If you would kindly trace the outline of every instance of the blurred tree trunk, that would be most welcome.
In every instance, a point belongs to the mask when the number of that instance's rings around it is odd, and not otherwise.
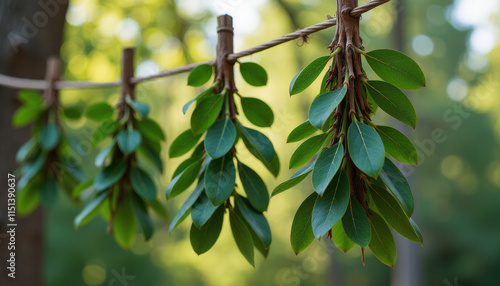
[[[399,235],[395,237],[398,254],[398,260],[392,273],[392,278],[391,285],[396,286],[417,286],[421,285],[421,258],[420,251],[421,247],[417,244]],[[403,53],[405,49],[405,31],[405,7],[403,4],[404,0],[396,0],[395,4],[396,20],[393,35],[394,42],[393,44],[395,49]],[[412,133],[409,127],[399,121],[393,120],[394,126],[411,139]],[[412,190],[415,190],[415,172],[412,177],[407,177],[408,182]],[[417,207],[412,217],[415,218],[417,215]],[[415,201],[418,202],[418,200],[415,196]]]
[[[58,55],[61,45],[67,5],[67,0],[44,0],[40,1],[24,0],[0,0],[0,73],[13,76],[26,78],[43,79],[47,58],[52,55]],[[3,189],[0,193],[0,285],[4,286],[15,285],[31,286],[42,285],[43,251],[43,211],[39,208],[32,214],[25,218],[16,218],[17,227],[15,235],[16,241],[16,274],[14,279],[7,276],[8,272],[6,260],[10,252],[7,247],[8,239],[6,235],[7,213],[7,174],[14,172],[17,167],[15,156],[18,148],[29,139],[30,128],[14,129],[11,123],[12,116],[19,104],[16,98],[17,90],[6,88],[0,86],[0,125],[1,143],[0,157],[2,161],[0,168],[0,173]]]

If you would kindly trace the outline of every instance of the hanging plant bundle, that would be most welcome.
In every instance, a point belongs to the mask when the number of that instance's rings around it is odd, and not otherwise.
[[[293,154],[290,160],[289,168],[297,168],[306,165],[285,182],[274,188],[273,195],[278,194],[296,185],[311,174],[314,191],[300,206],[293,221],[291,235],[292,248],[297,254],[305,249],[315,238],[319,239],[327,233],[338,248],[346,252],[356,245],[361,247],[364,262],[364,250],[367,246],[381,262],[393,267],[396,260],[396,249],[394,240],[389,226],[405,237],[418,243],[422,243],[422,236],[418,227],[411,218],[414,208],[414,202],[408,182],[389,157],[406,164],[417,164],[417,152],[410,140],[394,128],[372,124],[371,116],[377,107],[398,120],[414,128],[417,121],[415,110],[401,89],[413,90],[425,87],[425,78],[419,66],[407,56],[399,52],[387,49],[365,52],[359,32],[359,17],[354,17],[349,14],[357,5],[357,0],[337,0],[337,25],[335,37],[328,47],[331,53],[313,61],[295,76],[290,85],[290,95],[298,94],[310,86],[330,62],[329,68],[323,78],[320,94],[311,103],[308,119],[290,133],[288,142],[304,141]],[[368,80],[362,65],[362,55],[381,80]]]

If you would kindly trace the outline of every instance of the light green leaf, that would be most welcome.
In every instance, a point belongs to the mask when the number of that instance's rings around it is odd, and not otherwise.
[[[194,225],[200,228],[206,223],[216,210],[218,207],[213,205],[205,194],[206,193],[201,193],[201,194],[192,206],[191,213],[191,217]]]
[[[135,111],[140,114],[141,114],[142,117],[146,118],[148,115],[150,111],[150,110],[149,106],[145,103],[134,100],[130,98],[127,98],[127,101],[129,104],[133,109]]]
[[[371,232],[370,223],[364,209],[355,197],[351,196],[349,202],[346,213],[342,218],[342,222],[345,232],[350,239],[357,244],[364,248],[368,245],[371,239]]]
[[[333,112],[338,105],[344,97],[347,91],[347,86],[343,84],[342,88],[325,93],[317,97],[313,102],[309,110],[309,120],[312,125],[321,130],[324,124],[331,116]]]
[[[374,129],[367,125],[357,121],[353,121],[348,130],[348,150],[354,164],[363,172],[372,177],[377,177],[384,163],[385,153],[382,141]]]
[[[198,101],[196,102],[200,101],[206,97],[206,96],[214,94],[213,93],[213,87],[210,87],[210,88],[204,91],[188,102],[182,107],[183,114],[185,114],[194,101]]]
[[[308,137],[316,132],[317,130],[309,121],[309,119],[308,119],[291,131],[287,138],[287,143],[297,142],[302,140]]]
[[[42,105],[43,101],[43,99],[42,95],[38,92],[31,90],[22,90],[18,92],[18,97],[21,102],[25,105]]]
[[[22,127],[28,124],[38,118],[39,118],[42,113],[44,109],[42,105],[26,105],[17,109],[13,116],[13,118],[12,123],[14,127]]]
[[[39,139],[40,145],[44,150],[49,151],[53,150],[56,147],[60,140],[60,133],[58,128],[56,124],[54,123],[47,123],[47,124],[43,126],[41,130],[39,135]]]
[[[106,159],[109,155],[113,149],[116,143],[116,140],[114,139],[113,138],[112,142],[97,155],[94,162],[96,167],[102,167],[105,162]]]
[[[246,97],[241,97],[241,103],[243,111],[247,119],[253,124],[259,127],[271,127],[274,121],[274,115],[271,109],[265,102],[261,100],[256,98]]]
[[[114,112],[114,108],[107,103],[103,102],[99,102],[101,103],[96,103],[91,105],[87,107],[86,111],[86,115],[88,119],[98,122],[103,121],[101,120],[107,119],[113,116]]]
[[[166,191],[166,195],[167,199],[171,199],[180,194],[188,188],[197,178],[204,160],[197,159],[188,166],[183,171],[178,174],[174,174],[174,177],[168,185]]]
[[[118,204],[113,223],[113,233],[116,240],[121,247],[128,249],[132,245],[135,240],[136,234],[136,220],[130,196],[125,195],[122,200],[120,204]]]
[[[169,232],[171,233],[173,229],[179,225],[190,212],[191,208],[196,201],[204,190],[204,181],[200,181],[194,190],[189,196],[179,210],[174,218],[170,224],[169,228]]]
[[[414,210],[414,201],[411,189],[405,177],[398,168],[394,164],[390,159],[386,158],[383,168],[380,174],[380,177],[398,200],[409,218],[412,215]]]
[[[194,134],[192,130],[189,129],[180,134],[172,143],[170,147],[169,154],[171,158],[179,157],[183,155],[193,148],[199,140],[201,138],[202,134],[197,134],[199,135]]]
[[[118,133],[116,137],[118,145],[123,153],[128,154],[134,152],[141,143],[142,141],[142,137],[140,133],[136,130],[132,129],[125,129]]]
[[[110,164],[110,165],[106,167],[95,177],[94,182],[94,187],[98,190],[103,190],[109,187],[119,181],[124,174],[127,168],[127,163],[124,159],[123,161],[114,162]]]
[[[154,202],[156,200],[156,196],[157,190],[154,182],[148,174],[140,168],[136,166],[132,166],[130,169],[130,180],[132,188],[134,189],[136,193],[146,200],[150,202]]]
[[[242,219],[238,215],[238,214],[231,210],[230,215],[230,223],[233,236],[238,247],[240,251],[249,263],[254,267],[254,253],[253,240],[251,234],[249,230]]]
[[[243,164],[238,162],[238,170],[239,176],[246,194],[250,203],[254,208],[260,212],[266,211],[269,204],[269,196],[266,185],[259,175],[253,170],[247,166]]]
[[[390,155],[395,159],[403,163],[408,164],[412,164],[416,165],[418,162],[418,153],[414,145],[404,134],[397,130],[391,127],[385,126],[377,126],[376,129],[377,133],[379,134],[383,142],[386,155]]]
[[[47,153],[43,152],[38,152],[38,154],[37,154],[24,163],[22,167],[22,179],[28,181],[30,180],[41,170],[45,163],[47,158]]]
[[[266,85],[268,80],[268,76],[264,68],[258,64],[256,63],[250,62],[246,62],[244,63],[238,62],[240,66],[240,72],[244,80],[249,84],[255,86],[264,86]]]
[[[86,222],[88,221],[99,212],[99,208],[101,205],[105,200],[109,193],[109,189],[104,191],[96,195],[83,209],[75,218],[74,221],[74,225],[75,229],[77,229]]]
[[[142,199],[134,193],[132,198],[133,206],[136,216],[141,226],[142,231],[144,235],[145,241],[148,241],[152,236],[154,232],[154,225],[152,220],[148,213],[147,207]]]
[[[188,79],[188,85],[191,86],[196,87],[201,86],[207,82],[209,81],[212,76],[213,72],[213,66],[208,64],[201,64],[203,65],[199,65],[192,70],[189,74]]]
[[[222,108],[224,99],[224,95],[209,95],[199,102],[192,115],[191,120],[191,128],[195,134],[201,134],[211,126],[216,120]]]
[[[249,225],[268,249],[272,241],[272,236],[270,228],[268,223],[264,215],[260,212],[252,207],[251,202],[243,197],[237,196],[235,199],[235,203],[238,210]]]
[[[91,178],[87,180],[80,183],[73,189],[72,193],[72,197],[74,198],[81,194],[81,193],[86,191],[93,187],[93,184],[94,178]]]
[[[22,215],[26,215],[32,213],[38,205],[40,197],[40,188],[39,181],[35,180],[29,180],[23,188],[17,189],[16,194],[16,210],[17,214]],[[16,187],[18,188],[21,181],[19,181]]]
[[[303,91],[312,84],[321,73],[326,65],[330,59],[330,56],[325,56],[316,59],[307,66],[295,76],[290,85],[289,91],[290,95],[298,94]]]
[[[343,223],[342,225],[342,220],[340,220],[331,228],[333,242],[337,247],[339,249],[345,253],[347,252],[355,246],[355,244],[347,235],[344,230]]]
[[[312,182],[315,190],[319,195],[323,195],[327,187],[334,176],[337,172],[341,165],[344,153],[344,148],[343,143],[339,142],[325,150],[319,155],[314,166],[312,177]]]
[[[230,155],[226,155],[220,158],[214,159],[208,164],[204,177],[206,193],[212,204],[217,206],[223,204],[229,197],[233,191],[235,185],[236,175],[236,170],[234,164],[233,159]]]
[[[209,128],[205,137],[204,144],[206,152],[213,158],[219,158],[227,154],[234,144],[236,139],[236,129],[233,123],[229,117],[225,117],[220,119],[213,125]]]
[[[33,137],[21,146],[16,154],[16,162],[19,163],[23,162],[34,150],[37,145],[37,138],[35,137]]]
[[[295,186],[304,180],[312,171],[316,161],[314,161],[295,173],[286,181],[282,183],[275,188],[272,193],[272,197],[291,188]]]
[[[190,240],[193,250],[199,255],[200,255],[208,251],[216,242],[220,234],[222,228],[224,215],[224,207],[220,206],[205,224],[201,228],[197,228],[194,224],[192,224],[190,234]]]
[[[297,254],[304,250],[311,244],[315,237],[313,231],[311,222],[313,210],[316,200],[318,196],[316,193],[311,193],[302,203],[299,207],[295,215],[292,223],[291,232],[291,244],[293,251]]]
[[[308,162],[321,148],[325,142],[329,134],[323,133],[325,134],[320,134],[312,137],[303,142],[294,152],[291,157],[289,165],[290,169],[296,168]]]
[[[148,138],[153,141],[164,141],[166,137],[160,125],[155,121],[149,118],[144,118],[140,121],[136,121],[136,126],[138,130],[144,137]]]
[[[369,218],[370,223],[371,227],[371,239],[369,245],[370,248],[376,257],[383,263],[391,267],[395,264],[397,255],[395,242],[392,234],[384,219],[374,212]]]

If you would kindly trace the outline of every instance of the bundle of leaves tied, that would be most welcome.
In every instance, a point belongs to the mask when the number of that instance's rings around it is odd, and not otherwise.
[[[184,106],[183,110],[185,114],[192,103],[196,102],[196,106],[191,116],[191,128],[180,134],[172,143],[169,152],[170,157],[179,157],[194,149],[190,156],[179,165],[175,171],[166,191],[166,199],[171,199],[181,194],[194,183],[195,187],[171,222],[170,232],[190,214],[192,219],[190,234],[191,245],[197,254],[205,253],[215,244],[223,227],[224,213],[228,213],[231,229],[238,248],[250,264],[254,265],[254,246],[266,257],[268,253],[272,238],[269,225],[263,213],[267,209],[269,202],[269,195],[263,180],[252,168],[245,164],[245,158],[240,157],[235,147],[240,139],[249,151],[254,156],[276,177],[279,172],[279,159],[270,140],[259,131],[243,126],[237,116],[237,107],[233,95],[238,96],[244,114],[251,123],[259,127],[270,127],[275,119],[273,113],[268,105],[259,99],[241,96],[236,90],[233,77],[233,65],[218,74],[212,85]],[[241,76],[249,85],[262,86],[267,84],[267,74],[261,66],[255,63],[239,63]],[[200,65],[189,74],[188,84],[192,86],[201,86],[211,79],[214,67],[210,65]],[[241,184],[236,184],[237,172]],[[203,136],[202,142],[198,143]]]
[[[418,243],[423,243],[420,230],[411,218],[414,208],[414,200],[407,180],[390,158],[406,164],[417,164],[418,157],[416,149],[407,137],[393,127],[376,125],[370,120],[377,107],[398,120],[414,128],[417,121],[415,110],[407,97],[400,89],[413,90],[425,87],[425,78],[419,66],[407,56],[399,52],[386,49],[365,52],[359,37],[359,29],[351,28],[360,22],[347,14],[337,13],[338,24],[335,38],[330,46],[330,55],[316,59],[297,74],[290,84],[290,95],[298,94],[311,85],[329,63],[329,68],[323,78],[320,94],[315,98],[310,107],[308,119],[293,130],[288,137],[288,143],[304,140],[292,155],[289,166],[294,169],[308,164],[295,173],[291,178],[274,189],[273,196],[296,185],[311,174],[314,193],[307,197],[298,209],[292,224],[291,245],[296,254],[303,251],[315,238],[319,239],[327,233],[338,248],[345,252],[357,245],[361,247],[364,265],[364,250],[367,246],[381,262],[393,267],[396,260],[396,247],[390,227],[405,237]],[[369,66],[383,80],[368,80],[362,65],[361,55],[365,57]]]
[[[154,225],[150,215],[150,210],[154,211],[163,218],[167,220],[167,215],[162,205],[157,199],[157,190],[154,181],[150,175],[155,170],[160,173],[164,170],[161,158],[161,142],[165,140],[165,136],[159,125],[153,120],[148,117],[150,109],[147,104],[135,100],[130,95],[126,95],[121,98],[116,109],[104,102],[92,104],[86,110],[87,119],[100,123],[92,137],[94,147],[109,138],[110,143],[95,157],[95,165],[102,169],[96,176],[82,183],[74,189],[73,195],[78,196],[91,192],[92,197],[84,208],[73,221],[76,228],[84,225],[99,213],[108,223],[108,232],[112,232],[118,244],[126,249],[135,241],[137,222],[140,224],[145,240],[150,239],[154,232]],[[118,110],[117,119],[113,119],[116,110]]]

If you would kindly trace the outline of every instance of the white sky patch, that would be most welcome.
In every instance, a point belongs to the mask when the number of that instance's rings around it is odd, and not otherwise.
[[[468,92],[468,87],[467,83],[463,80],[459,78],[455,78],[451,80],[450,80],[447,87],[447,91],[448,97],[455,101],[461,101],[467,96]]]

